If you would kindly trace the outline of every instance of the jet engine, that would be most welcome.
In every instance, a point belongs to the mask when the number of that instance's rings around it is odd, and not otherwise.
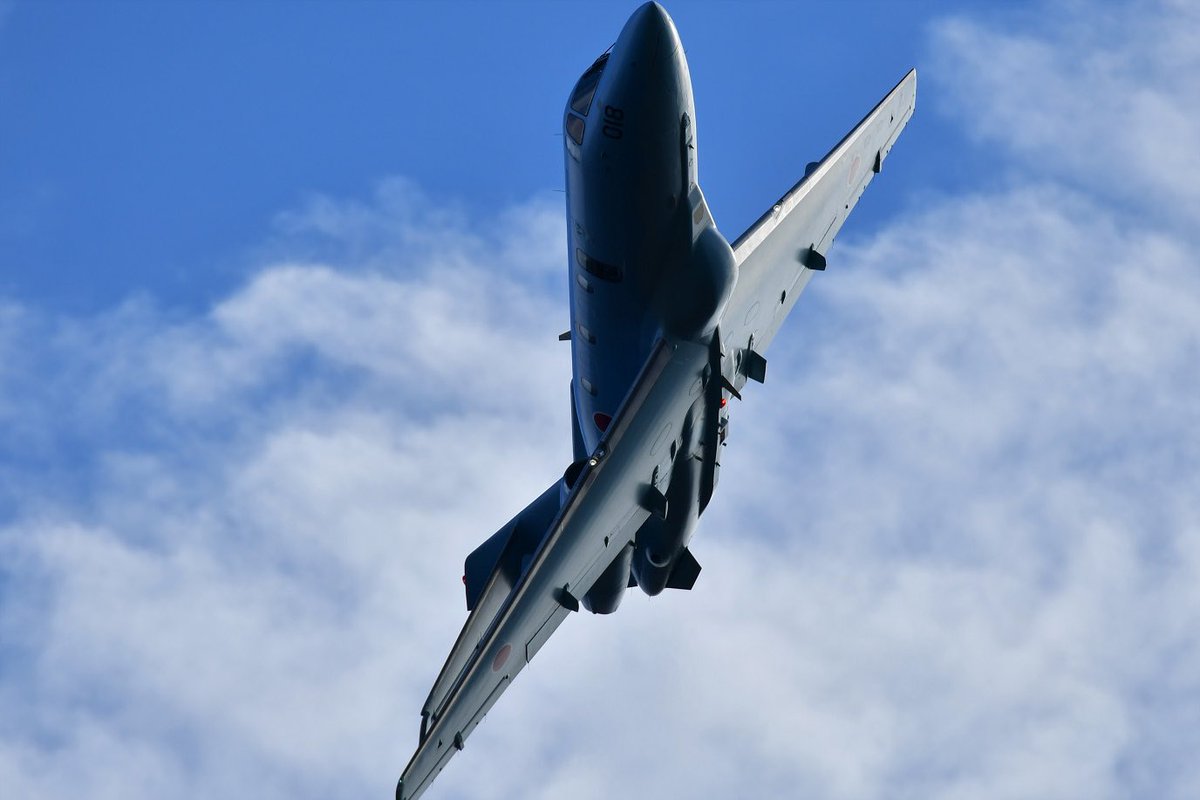
[[[699,449],[704,402],[702,398],[696,401],[688,415],[681,440],[683,445],[674,462],[661,513],[652,514],[637,532],[635,539],[636,548],[632,564],[632,572],[637,584],[647,595],[655,596],[667,588],[690,589],[700,568],[686,548],[697,523],[700,507],[701,461],[691,455]]]
[[[626,545],[596,581],[581,601],[585,608],[595,614],[610,614],[616,611],[630,583],[631,568],[634,549],[632,543]]]

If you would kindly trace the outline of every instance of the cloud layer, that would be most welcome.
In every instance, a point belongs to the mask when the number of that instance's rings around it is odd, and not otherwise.
[[[944,20],[931,31],[936,71],[923,73],[927,94],[997,153],[1005,185],[985,193],[932,199],[865,239],[850,229],[770,353],[771,379],[736,409],[721,487],[694,546],[705,570],[694,592],[648,599],[632,594],[614,618],[572,618],[498,706],[437,783],[430,797],[1190,797],[1200,794],[1199,503],[1200,281],[1193,263],[1199,237],[1186,225],[1200,171],[1179,144],[1200,127],[1187,6],[1132,5],[1099,17],[1078,6],[1029,20]],[[99,317],[67,318],[10,303],[0,307],[0,479],[0,783],[6,797],[337,797],[386,796],[416,741],[417,709],[465,614],[458,577],[462,557],[544,487],[569,457],[567,394],[561,208],[545,198],[481,221],[394,179],[366,203],[317,197],[279,218],[257,274],[203,317],[182,317],[138,299]]]

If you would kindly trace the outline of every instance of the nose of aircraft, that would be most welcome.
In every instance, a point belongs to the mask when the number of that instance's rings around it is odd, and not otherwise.
[[[680,43],[674,24],[664,8],[658,2],[648,2],[638,8],[631,16],[624,27],[618,39],[615,50],[631,61],[652,64],[659,60],[667,61],[673,57]]]

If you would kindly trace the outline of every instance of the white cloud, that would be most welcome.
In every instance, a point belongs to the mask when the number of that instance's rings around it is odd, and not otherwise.
[[[424,231],[420,245],[441,259],[354,267],[284,264],[270,267],[201,319],[177,319],[142,301],[90,319],[62,319],[13,307],[5,316],[5,350],[25,354],[7,369],[5,423],[25,446],[6,457],[13,519],[3,531],[6,656],[0,773],[19,796],[62,797],[82,783],[96,796],[255,794],[345,796],[387,790],[412,731],[410,703],[423,692],[433,660],[426,642],[441,642],[461,617],[461,557],[556,475],[569,454],[567,407],[567,352],[554,335],[565,323],[565,310],[514,282],[516,242],[540,242],[554,209],[538,204],[509,213],[519,223],[486,239],[449,226],[439,247]],[[400,256],[413,244],[398,227],[387,246]],[[487,250],[487,262],[462,253]]]
[[[614,620],[584,620],[561,631],[567,643],[540,655],[519,695],[471,740],[491,770],[487,788],[466,769],[442,778],[465,796],[498,797],[520,791],[524,775],[550,773],[529,797],[558,797],[569,786],[581,796],[639,796],[1188,797],[1200,776],[1187,753],[1196,751],[1200,547],[1200,506],[1194,495],[1200,446],[1193,401],[1199,380],[1191,368],[1200,338],[1200,287],[1183,242],[1123,229],[1109,208],[1040,183],[1032,187],[938,206],[858,246],[848,246],[771,352],[771,380],[738,407],[719,500],[705,519],[695,550],[707,568],[691,597],[630,598]],[[1120,240],[1156,254],[1150,270],[1103,257]],[[568,752],[564,760],[520,760],[513,748],[544,753]],[[1016,237],[1040,255],[1037,264],[1002,245]],[[829,328],[804,327],[806,307]]]
[[[984,25],[964,17],[948,20],[934,28],[940,59],[935,64],[952,94],[952,112],[981,140],[1024,158],[1027,166],[1050,178],[1071,180],[1102,197],[1127,202],[1126,211],[1148,213],[1151,225],[1171,221],[1188,228],[1200,212],[1200,156],[1192,144],[1200,139],[1200,120],[1195,111],[1200,102],[1200,7],[1183,0],[1146,0],[1139,2],[1099,4],[1039,4],[1032,10],[1038,20],[1017,17],[1023,25]]]
[[[953,108],[1007,159],[1008,187],[993,193],[944,198],[866,239],[843,241],[771,352],[770,380],[737,408],[717,499],[694,546],[705,570],[693,593],[628,599],[614,618],[579,617],[564,626],[441,777],[429,797],[1192,797],[1200,790],[1199,506],[1194,489],[1200,469],[1200,281],[1193,264],[1198,238],[1177,213],[1197,200],[1187,184],[1130,156],[1134,144],[1165,154],[1196,122],[1190,79],[1169,70],[1190,58],[1179,24],[1187,6],[1138,6],[1097,17],[1082,5],[1004,25],[959,19],[936,27],[934,41]],[[464,555],[546,485],[568,457],[567,352],[553,337],[564,326],[561,211],[544,199],[481,222],[398,181],[386,181],[369,203],[316,199],[281,218],[263,270],[201,318],[180,318],[139,300],[94,318],[68,319],[10,304],[0,311],[0,422],[16,444],[0,462],[0,782],[6,797],[149,796],[386,796],[415,743],[418,706],[464,615],[457,571]],[[1069,102],[1102,84],[1112,109],[1150,98],[1173,113],[1084,146],[1107,116]],[[1106,168],[1132,188],[1105,189]],[[1155,35],[1175,44],[1146,53]]]

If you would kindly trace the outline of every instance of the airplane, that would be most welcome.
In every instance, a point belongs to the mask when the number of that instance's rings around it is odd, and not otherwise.
[[[465,558],[466,621],[421,710],[419,744],[396,786],[396,800],[413,800],[422,795],[505,690],[568,616],[582,608],[599,615],[615,612],[629,587],[654,597],[666,589],[691,589],[701,569],[688,544],[717,484],[732,399],[741,399],[747,381],[765,381],[767,348],[814,273],[825,270],[830,246],[861,194],[881,167],[915,108],[916,72],[911,70],[842,140],[732,244],[716,228],[697,178],[695,114],[689,69],[676,27],[662,6],[650,1],[633,12],[615,43],[581,75],[568,99],[563,122],[565,156],[571,329],[559,338],[570,341],[574,461],[548,489]]]

